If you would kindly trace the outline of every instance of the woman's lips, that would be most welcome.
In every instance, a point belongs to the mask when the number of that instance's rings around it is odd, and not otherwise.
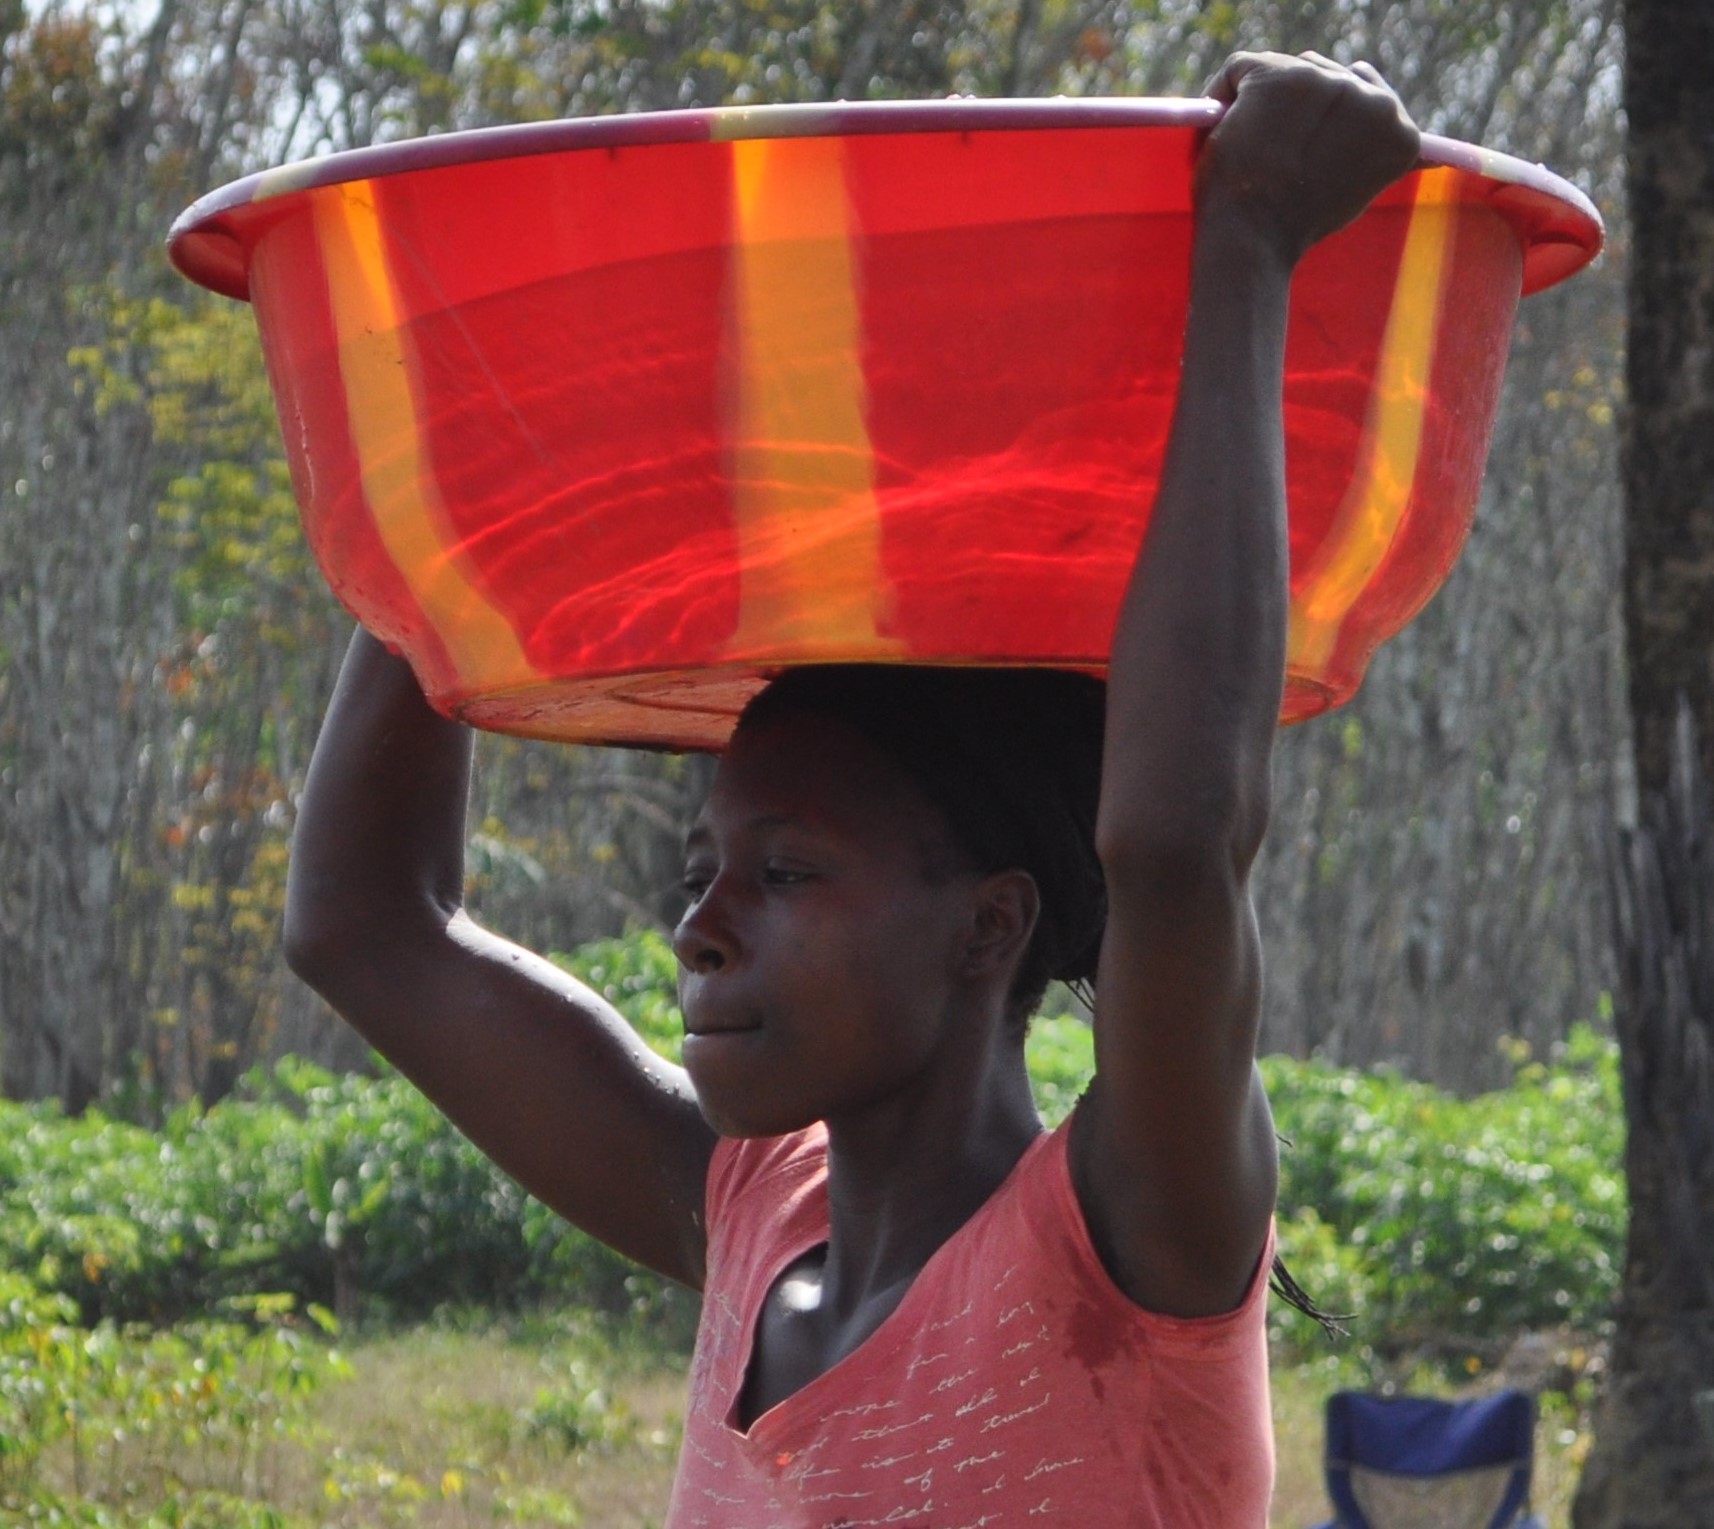
[[[704,1039],[714,1037],[758,1033],[762,1027],[758,1024],[734,1023],[730,1024],[707,1024],[696,1026],[686,1025],[685,1033],[686,1039],[697,1038]]]
[[[756,1008],[741,997],[718,988],[711,990],[699,983],[686,983],[681,988],[680,996],[686,1037],[707,1037],[755,1032],[763,1027]]]
[[[687,1013],[685,1017],[685,1033],[687,1037],[702,1037],[755,1032],[762,1028],[760,1021],[752,1016],[737,1014],[728,1015],[700,1013],[693,1015]]]

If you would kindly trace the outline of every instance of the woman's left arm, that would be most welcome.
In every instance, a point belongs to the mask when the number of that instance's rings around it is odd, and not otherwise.
[[[1232,1309],[1254,1274],[1273,1208],[1277,1166],[1271,1118],[1254,1064],[1260,993],[1260,949],[1247,881],[1268,818],[1270,760],[1283,683],[1288,598],[1282,397],[1286,320],[1292,270],[1309,245],[1356,216],[1377,192],[1415,163],[1419,136],[1394,96],[1366,65],[1350,71],[1317,56],[1237,55],[1211,88],[1229,107],[1199,161],[1190,305],[1177,407],[1152,520],[1123,604],[1112,649],[1098,842],[1110,907],[1097,984],[1096,1080],[1079,1110],[1071,1144],[1078,1194],[1103,1259],[1126,1294],[1151,1310],[1192,1317]]]

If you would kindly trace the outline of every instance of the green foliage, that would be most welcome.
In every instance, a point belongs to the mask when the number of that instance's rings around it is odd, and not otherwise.
[[[235,1305],[225,1317],[190,1323],[169,1332],[122,1327],[108,1320],[89,1327],[77,1326],[75,1304],[15,1273],[0,1273],[0,1511],[9,1521],[88,1526],[144,1525],[146,1529],[285,1529],[286,1520],[271,1507],[281,1443],[304,1434],[310,1396],[324,1381],[347,1374],[344,1360],[305,1329],[290,1297],[255,1297]],[[326,1312],[311,1312],[315,1325],[332,1328]],[[158,1504],[139,1515],[138,1500]]]
[[[1042,1016],[1033,1022],[1026,1044],[1026,1062],[1038,1110],[1049,1126],[1056,1126],[1070,1111],[1094,1072],[1093,1033],[1088,1024],[1073,1016]]]
[[[528,1437],[546,1440],[568,1451],[624,1445],[637,1435],[636,1419],[628,1407],[614,1396],[590,1363],[578,1356],[567,1363],[553,1386],[540,1389],[531,1405],[522,1410],[521,1421]]]
[[[93,150],[111,124],[113,105],[103,77],[101,28],[93,18],[52,9],[30,22],[21,8],[0,5],[0,172],[9,169],[8,159],[38,173],[47,165],[60,175],[94,179]]]
[[[0,1263],[71,1303],[87,1324],[203,1315],[258,1287],[349,1311],[410,1318],[444,1306],[513,1308],[542,1301],[635,1316],[679,1344],[689,1339],[693,1300],[569,1227],[497,1170],[400,1076],[340,1077],[292,1059],[248,1076],[233,1097],[208,1110],[182,1109],[157,1133],[91,1113],[68,1120],[48,1106],[0,1105]],[[1281,1132],[1293,1144],[1283,1155],[1281,1247],[1299,1282],[1327,1309],[1351,1313],[1360,1340],[1400,1348],[1428,1341],[1492,1339],[1534,1326],[1599,1324],[1614,1293],[1625,1210],[1616,1056],[1611,1043],[1581,1029],[1551,1066],[1521,1058],[1512,1088],[1465,1101],[1401,1078],[1271,1058],[1263,1066]],[[671,947],[657,933],[599,942],[561,960],[610,1000],[656,1050],[676,1058],[680,1030]],[[1039,1108],[1051,1123],[1064,1118],[1093,1070],[1091,1031],[1079,1019],[1049,1015],[1034,1023],[1026,1053]],[[577,1434],[587,1399],[569,1393],[542,1401],[542,1431]],[[1279,1333],[1291,1341],[1312,1337],[1313,1328],[1282,1314]]]
[[[683,1021],[677,999],[677,962],[667,938],[655,930],[644,930],[625,937],[595,941],[570,954],[556,955],[554,959],[614,1006],[657,1053],[678,1065],[681,1060]]]
[[[1281,1247],[1298,1280],[1327,1308],[1351,1311],[1358,1337],[1400,1348],[1432,1338],[1491,1337],[1562,1323],[1588,1329],[1603,1321],[1617,1287],[1626,1205],[1622,1168],[1623,1132],[1616,1050],[1611,1041],[1580,1027],[1552,1066],[1524,1059],[1511,1088],[1463,1100],[1387,1073],[1364,1074],[1273,1057],[1263,1065],[1279,1129],[1292,1145],[1283,1155]]]
[[[533,1202],[449,1125],[439,1111],[398,1075],[341,1078],[289,1058],[270,1072],[250,1073],[234,1096],[209,1110],[180,1110],[158,1134],[90,1113],[67,1120],[49,1106],[0,1105],[0,1261],[72,1299],[85,1320],[164,1321],[203,1311],[257,1288],[283,1290],[304,1301],[405,1318],[448,1304],[508,1306],[539,1299],[574,1301],[611,1311],[642,1307],[679,1332],[690,1303]]]
[[[166,480],[161,512],[183,557],[176,575],[184,629],[203,635],[235,616],[266,619],[268,601],[299,607],[315,576],[280,444],[275,409],[251,314],[243,307],[186,291],[177,302],[157,296],[134,297],[116,281],[67,293],[67,303],[102,320],[102,343],[76,346],[66,356],[77,390],[90,396],[101,416],[121,404],[146,403],[156,441],[188,470]],[[283,626],[271,633],[275,641],[290,641],[295,633]]]
[[[1498,1340],[1523,1330],[1561,1324],[1588,1330],[1604,1321],[1616,1291],[1626,1209],[1622,1170],[1623,1128],[1615,1045],[1587,1027],[1579,1027],[1552,1067],[1520,1055],[1513,1087],[1465,1100],[1388,1073],[1366,1073],[1274,1057],[1262,1064],[1279,1131],[1290,1145],[1283,1153],[1279,1245],[1295,1278],[1325,1311],[1350,1315],[1349,1328],[1359,1342],[1400,1351],[1425,1342]],[[1093,1033],[1077,1018],[1040,1018],[1033,1025],[1026,1054],[1039,1109],[1051,1124],[1064,1117],[1093,1073]],[[1274,1336],[1288,1345],[1318,1341],[1320,1330],[1282,1305],[1275,1305]]]
[[[280,447],[273,400],[252,334],[255,319],[230,303],[200,302],[172,312],[149,336],[149,409],[160,444],[180,447],[189,470],[168,482],[161,513],[174,529],[184,556],[177,585],[188,631],[211,631],[239,616],[260,624],[266,641],[291,645],[301,636],[295,618],[314,584],[314,567],[298,521],[298,507]]]

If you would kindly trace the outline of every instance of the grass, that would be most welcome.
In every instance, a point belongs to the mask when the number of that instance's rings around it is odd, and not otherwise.
[[[347,1346],[349,1374],[314,1391],[306,1419],[268,1444],[269,1500],[290,1529],[367,1529],[372,1526],[472,1529],[475,1525],[569,1526],[573,1529],[651,1529],[664,1519],[680,1431],[686,1358],[647,1338],[578,1313],[501,1323],[487,1317],[363,1335]],[[1275,1529],[1308,1529],[1327,1512],[1321,1485],[1322,1405],[1329,1391],[1373,1378],[1353,1347],[1321,1358],[1276,1363],[1272,1380],[1279,1468],[1271,1522]],[[1566,1529],[1577,1467],[1587,1446],[1587,1430],[1568,1403],[1549,1395],[1538,1436],[1536,1509],[1552,1529]],[[1452,1390],[1441,1375],[1420,1369],[1390,1374],[1401,1386],[1443,1394]],[[70,1484],[63,1459],[47,1464],[64,1491]]]
[[[317,1410],[316,1433],[326,1453],[320,1481],[312,1460],[301,1481],[302,1498],[278,1506],[332,1525],[407,1523],[431,1529],[464,1529],[473,1524],[651,1526],[664,1518],[682,1419],[684,1362],[652,1354],[633,1340],[573,1321],[505,1327],[431,1327],[371,1338],[352,1348],[354,1378],[326,1391]],[[337,1492],[341,1513],[325,1516]]]
[[[369,1340],[352,1351],[356,1378],[325,1393],[319,1425],[345,1450],[349,1463],[382,1462],[423,1489],[412,1518],[344,1516],[331,1523],[411,1522],[435,1527],[500,1522],[613,1529],[659,1524],[667,1502],[681,1418],[684,1366],[681,1359],[662,1360],[640,1347],[552,1330],[422,1330]],[[1273,1382],[1279,1472],[1271,1521],[1275,1529],[1304,1529],[1324,1518],[1327,1506],[1321,1487],[1322,1405],[1331,1389],[1362,1382],[1353,1359],[1276,1364]],[[1567,1409],[1549,1402],[1538,1435],[1536,1508],[1551,1529],[1564,1529],[1586,1438]],[[542,1393],[589,1397],[593,1366],[605,1362],[606,1433],[580,1441],[525,1425]],[[1432,1373],[1418,1372],[1409,1384],[1444,1394],[1449,1388]],[[458,1472],[460,1491],[440,1492],[447,1471]],[[371,1483],[367,1501],[381,1507],[388,1495]]]
[[[597,1345],[611,1360],[608,1435],[578,1445],[519,1426],[545,1388],[573,1395],[585,1390],[591,1357],[587,1341],[557,1333],[424,1330],[371,1340],[354,1350],[355,1379],[327,1392],[321,1422],[331,1439],[344,1439],[350,1461],[385,1461],[427,1490],[408,1522],[437,1527],[500,1522],[610,1529],[657,1525],[665,1513],[681,1420],[683,1361],[661,1362],[637,1348]],[[1271,1520],[1273,1529],[1304,1529],[1323,1520],[1328,1508],[1321,1484],[1322,1406],[1330,1390],[1362,1382],[1352,1359],[1277,1364],[1272,1377],[1279,1471]],[[1538,1430],[1535,1506],[1551,1529],[1566,1529],[1578,1467],[1588,1441],[1565,1406],[1550,1400]],[[1409,1385],[1444,1395],[1450,1388],[1426,1370],[1410,1377]],[[443,1472],[459,1471],[463,1490],[436,1499]],[[344,1524],[388,1522],[360,1516],[332,1520]],[[369,1502],[381,1505],[387,1495],[370,1487]]]

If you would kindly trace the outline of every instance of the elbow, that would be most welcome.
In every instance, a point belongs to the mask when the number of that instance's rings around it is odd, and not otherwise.
[[[289,970],[309,987],[327,998],[339,985],[340,973],[350,947],[349,942],[340,938],[339,920],[306,904],[306,900],[289,890],[281,938],[282,955]]]
[[[280,951],[289,970],[343,1013],[342,995],[370,991],[378,963],[410,961],[435,948],[462,909],[462,889],[454,879],[462,868],[437,878],[430,869],[386,863],[366,865],[359,856],[324,853],[314,840],[306,841],[300,824],[300,842],[294,845],[288,872]]]
[[[289,879],[281,942],[282,956],[289,970],[337,1009],[345,1010],[341,999],[363,985],[379,961],[420,941],[431,926],[446,927],[447,915],[426,905],[308,885],[302,878]]]

